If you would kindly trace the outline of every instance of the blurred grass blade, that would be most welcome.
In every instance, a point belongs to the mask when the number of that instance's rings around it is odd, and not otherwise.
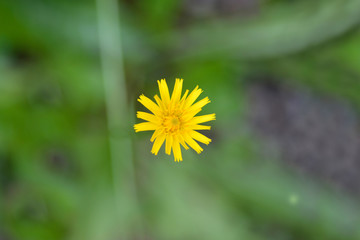
[[[202,57],[214,55],[227,55],[244,59],[263,58],[275,57],[300,51],[338,36],[358,24],[360,20],[360,1],[356,0],[333,0],[331,1],[302,1],[286,5],[281,5],[274,7],[263,15],[252,20],[246,21],[237,19],[231,20],[214,21],[191,26],[187,29],[173,33],[166,37],[161,36],[160,40],[172,47],[175,46],[175,54],[177,58]]]
[[[127,97],[125,81],[125,76],[123,66],[123,55],[121,45],[121,34],[119,22],[119,7],[116,0],[97,0],[100,50],[106,101],[111,156],[113,175],[113,181],[117,211],[120,215],[120,219],[127,219],[127,224],[130,224],[132,221],[131,217],[135,216],[136,207],[137,203],[135,193],[135,187],[132,150],[132,144],[128,134],[130,126],[130,119],[129,109],[127,106]],[[121,226],[125,229],[130,229],[130,227]],[[124,206],[124,201],[128,203]]]

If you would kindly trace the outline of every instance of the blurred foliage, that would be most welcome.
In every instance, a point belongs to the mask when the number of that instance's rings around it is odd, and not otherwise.
[[[283,166],[277,159],[267,159],[261,152],[262,145],[251,134],[244,115],[247,110],[246,84],[252,76],[259,74],[273,76],[295,86],[305,86],[319,93],[344,99],[360,108],[360,61],[359,40],[360,0],[296,1],[263,1],[258,14],[245,18],[235,16],[202,20],[197,22],[184,14],[184,3],[173,0],[135,1],[120,1],[121,27],[129,106],[134,105],[139,92],[153,94],[156,90],[156,80],[165,77],[170,80],[179,77],[185,78],[185,88],[191,89],[198,84],[213,101],[203,112],[218,114],[210,134],[213,141],[200,156],[190,151],[184,152],[184,162],[180,164],[172,163],[172,157],[162,155],[155,157],[150,154],[149,133],[135,135],[131,130],[116,138],[129,138],[135,143],[134,159],[125,159],[135,167],[135,179],[124,179],[135,186],[132,191],[139,204],[126,196],[116,197],[114,193],[114,174],[109,147],[109,138],[113,133],[108,131],[99,47],[96,5],[94,1],[62,1],[58,0],[36,1],[0,1],[0,239],[38,240],[43,239],[247,239],[360,239],[360,211],[357,198],[339,194],[324,184],[302,178]]]

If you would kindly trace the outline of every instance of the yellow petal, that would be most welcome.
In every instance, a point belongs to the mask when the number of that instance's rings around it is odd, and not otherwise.
[[[214,114],[206,114],[208,115],[197,116],[190,120],[189,123],[194,124],[202,123],[214,120],[216,119],[216,115]]]
[[[195,130],[209,130],[212,128],[210,126],[200,125],[193,125],[189,126],[190,129]]]
[[[181,145],[187,150],[190,148],[187,146],[183,137],[180,133],[178,136],[178,139]]]
[[[192,137],[194,139],[207,145],[211,142],[211,139],[198,132],[194,131],[190,131],[190,137]]]
[[[161,122],[161,119],[158,117],[152,114],[140,111],[137,112],[137,117],[144,120],[158,124],[162,123]]]
[[[189,134],[186,133],[183,135],[185,140],[187,144],[191,147],[199,154],[204,150],[199,146],[199,144],[192,139]]]
[[[149,122],[142,122],[144,123],[139,123],[134,125],[135,132],[143,131],[147,131],[156,130],[159,126],[156,124]]]
[[[161,98],[162,100],[166,107],[170,102],[170,96],[167,84],[165,80],[166,79],[161,79],[161,81],[158,80],[158,84]]]
[[[161,134],[162,134],[164,130],[162,129],[164,128],[160,128],[156,129],[152,136],[150,140],[152,142]]]
[[[200,88],[199,90],[197,85],[194,90],[191,92],[189,96],[186,100],[184,106],[185,109],[191,106],[199,96],[202,92],[202,91]]]
[[[143,95],[141,95],[138,100],[138,101],[151,111],[153,113],[156,115],[160,116],[161,115],[161,111],[158,105],[156,104],[150,99]]]
[[[186,123],[186,122],[190,122],[194,117],[194,116],[202,110],[201,108],[197,109],[196,109],[189,111],[182,115],[182,118],[181,116],[182,121]]]
[[[211,102],[210,101],[208,97],[205,97],[205,98],[199,101],[187,109],[185,111],[189,112],[198,110],[199,109],[200,109],[207,104]]]
[[[166,110],[166,109],[162,100],[160,99],[158,95],[155,95],[154,98],[157,104],[161,109],[162,111]]]
[[[183,79],[176,78],[176,79],[174,87],[171,98],[172,107],[173,106],[177,103],[179,103],[181,95],[183,82]]]
[[[174,157],[174,161],[181,161],[183,160],[182,157],[180,146],[180,144],[177,138],[176,139],[175,135],[173,141],[172,146]]]
[[[151,152],[156,155],[157,155],[162,145],[165,140],[165,136],[167,135],[164,134],[160,134],[156,139],[153,145]]]
[[[180,101],[180,106],[178,107],[182,108],[183,107],[187,96],[189,92],[189,90],[186,90],[183,96]]]
[[[166,138],[165,153],[169,155],[171,154],[171,149],[173,141],[173,136],[171,135],[167,135]]]

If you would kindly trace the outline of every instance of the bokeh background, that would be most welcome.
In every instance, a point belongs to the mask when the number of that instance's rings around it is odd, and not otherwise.
[[[283,240],[360,239],[360,209],[359,204],[360,182],[360,0],[128,0],[84,0],[74,1],[52,0],[0,0],[0,240],[25,240],[206,239]],[[184,78],[185,88],[192,90],[197,84],[204,90],[203,97],[208,96],[212,101],[201,113],[217,113],[217,120],[211,123],[213,130],[205,132],[214,141],[199,155],[191,150],[183,152],[184,162],[178,163],[162,152],[156,157],[151,154],[150,132],[134,134],[135,112],[143,108],[135,99],[143,93],[151,98],[157,91],[156,79],[166,78],[171,89],[176,77]]]

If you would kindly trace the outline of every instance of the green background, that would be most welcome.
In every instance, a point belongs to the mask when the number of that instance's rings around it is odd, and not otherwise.
[[[315,96],[325,96],[347,102],[356,113],[360,107],[360,0],[297,0],[257,1],[254,9],[228,11],[215,8],[209,12],[191,14],[194,3],[175,0],[130,1],[100,0],[96,1],[28,0],[0,1],[0,239],[13,240],[43,240],[71,239],[75,240],[150,239],[240,239],[248,240],[323,239],[360,239],[360,210],[356,194],[339,192],[313,175],[299,176],[276,155],[264,154],[263,139],[252,134],[247,114],[252,111],[248,96],[252,79],[275,78],[277,82],[291,87],[308,89]],[[143,109],[136,100],[141,93],[151,98],[158,91],[156,80],[166,78],[171,89],[177,76],[184,79],[184,88],[191,90],[198,84],[204,91],[202,97],[208,96],[212,102],[205,107],[201,114],[216,113],[218,119],[210,124],[213,130],[204,133],[214,141],[199,155],[192,150],[182,150],[184,161],[178,164],[161,149],[158,157],[151,154],[150,133],[134,133],[133,127],[136,109]]]

